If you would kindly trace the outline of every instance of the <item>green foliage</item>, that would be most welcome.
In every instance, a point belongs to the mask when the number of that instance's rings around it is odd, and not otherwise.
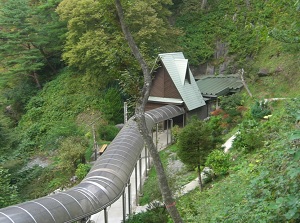
[[[105,126],[100,126],[98,130],[99,137],[103,140],[107,141],[111,141],[115,138],[119,131],[119,130],[116,126],[110,125],[103,125]]]
[[[213,150],[208,156],[206,162],[205,161],[205,166],[207,166],[211,168],[216,175],[223,175],[228,173],[231,163],[231,156],[227,153],[222,152],[224,151],[218,150]]]
[[[155,200],[162,200],[162,197],[161,192],[158,185],[156,171],[154,167],[152,167],[149,172],[148,175],[147,179],[143,186],[143,195],[139,200],[139,204],[141,205],[145,205]]]
[[[0,124],[0,148],[4,148],[6,146],[7,140],[7,135],[6,131],[7,131],[2,124],[1,122]]]
[[[147,211],[143,211],[143,212],[129,216],[129,218],[125,220],[125,223],[146,223],[144,222],[151,223],[167,223],[168,221],[168,214],[165,207],[158,203],[150,203],[148,207],[147,206]]]
[[[13,180],[15,181],[18,188],[19,188],[22,199],[27,198],[33,195],[28,191],[28,187],[32,187],[32,182],[38,177],[40,177],[45,170],[42,168],[36,165],[36,166],[22,170],[12,175],[13,176]]]
[[[243,106],[244,102],[243,97],[241,94],[237,93],[228,96],[220,97],[220,103],[222,119],[222,123],[219,124],[225,128],[229,128],[229,129],[234,126],[241,121],[243,112],[247,109]]]
[[[208,4],[209,6],[207,10],[200,10],[201,5],[199,1],[183,1],[181,12],[176,21],[176,25],[182,28],[185,34],[181,39],[181,45],[184,49],[186,56],[191,59],[191,63],[194,65],[201,64],[213,60],[217,46],[217,42],[222,42],[227,45],[230,55],[233,55],[237,58],[233,67],[238,64],[241,65],[246,59],[249,56],[257,54],[261,46],[265,43],[267,35],[267,29],[263,24],[266,19],[263,14],[264,14],[266,10],[259,1],[251,2],[254,7],[247,7],[245,1],[237,0],[233,1],[224,1],[220,2],[216,1],[210,1]],[[256,7],[263,7],[260,11],[262,13],[256,13]],[[215,60],[213,63],[218,66],[219,61]],[[225,58],[218,58],[219,60]]]
[[[100,95],[98,92],[98,84],[96,80],[83,75],[79,76],[73,75],[67,70],[62,73],[54,80],[48,83],[39,94],[30,100],[26,107],[27,112],[23,117],[15,131],[20,142],[18,142],[22,151],[32,151],[37,149],[46,150],[52,150],[57,148],[58,143],[61,138],[73,135],[83,135],[80,129],[75,122],[76,117],[82,112],[91,110],[100,109],[99,107],[101,100]],[[89,121],[91,122],[84,124],[88,125],[94,120]]]
[[[89,145],[86,139],[81,137],[72,136],[65,139],[61,142],[61,144],[58,157],[59,157],[59,168],[67,172],[75,172],[76,169],[80,163],[81,163],[85,164],[86,160],[85,159],[85,153]]]
[[[0,33],[1,37],[0,46],[1,51],[0,52],[1,64],[9,74],[28,78],[32,79],[39,88],[41,88],[40,75],[56,73],[61,63],[59,60],[61,48],[64,40],[65,25],[58,18],[54,11],[57,1],[53,1],[45,3],[41,1],[33,4],[28,0],[2,0],[0,3],[0,23],[1,29]]]
[[[75,175],[79,178],[77,179],[81,181],[87,174],[91,168],[91,165],[90,164],[86,164],[80,163],[77,168],[75,172]]]
[[[121,92],[116,88],[109,88],[108,90],[104,92],[100,102],[100,107],[105,120],[112,124],[116,124],[123,123],[124,119],[123,114],[123,104]]]
[[[237,116],[241,114],[238,110],[238,107],[243,105],[243,98],[241,94],[232,94],[232,95],[221,97],[220,98],[220,107],[227,113],[232,117]]]
[[[179,135],[181,131],[181,128],[177,125],[175,125],[171,130],[172,138],[175,143],[177,143]]]
[[[264,122],[257,122],[250,119],[244,126],[246,128],[258,127],[264,134],[267,141],[258,149],[247,155],[242,155],[232,150],[235,160],[232,164],[231,170],[231,174],[219,181],[215,181],[213,187],[201,193],[193,192],[181,198],[179,204],[179,209],[186,222],[279,222],[297,222],[300,220],[299,205],[300,174],[299,167],[300,156],[299,145],[290,140],[290,135],[300,129],[297,123],[300,109],[299,98],[280,103],[273,112],[272,119]],[[255,144],[256,137],[251,141]]]
[[[244,120],[239,126],[239,131],[233,143],[232,147],[237,150],[242,151],[250,152],[256,149],[260,149],[264,144],[264,135],[262,130],[260,127],[258,122],[254,120]]]
[[[37,93],[37,89],[35,85],[31,80],[28,80],[21,78],[17,81],[16,79],[13,88],[9,89],[6,89],[4,93],[5,97],[10,104],[9,105],[9,109],[6,114],[8,116],[16,123],[20,120],[21,116],[25,113],[25,109],[26,105],[32,96],[33,96]]]
[[[254,117],[256,119],[262,119],[263,117],[271,114],[271,111],[269,107],[267,102],[260,102],[256,101],[254,105],[251,108],[251,113],[252,117]]]
[[[212,132],[213,142],[216,146],[217,145],[223,144],[224,140],[223,141],[222,136],[224,129],[224,127],[222,125],[222,117],[220,116],[211,116],[207,122],[208,127],[210,128]]]
[[[119,23],[115,16],[116,14],[116,9],[113,1],[105,2],[101,1],[83,0],[70,1],[64,0],[60,4],[57,10],[63,20],[67,21],[68,25],[67,40],[65,47],[64,59],[69,65],[78,69],[82,72],[101,77],[102,84],[113,81],[117,78],[125,71],[136,74],[141,70],[136,61],[132,59],[132,55],[127,43],[123,36]],[[170,25],[167,19],[170,13],[165,6],[172,4],[171,0],[160,0],[162,1],[153,0],[147,1],[136,0],[122,3],[125,13],[126,21],[137,44],[144,57],[149,63],[153,63],[154,58],[157,57],[158,52],[174,49],[176,45],[174,43],[179,32]],[[169,38],[170,34],[173,38]]]
[[[179,149],[177,153],[182,162],[194,168],[195,168],[199,165],[204,165],[207,155],[213,150],[215,146],[213,142],[212,131],[210,127],[204,122],[196,119],[192,119],[182,130],[179,135],[178,141],[178,145]]]
[[[295,49],[299,49],[299,12],[296,12],[295,1],[267,1],[263,2],[259,0],[251,1],[248,6],[246,1],[239,0],[229,1],[212,1],[208,2],[208,7],[204,10],[200,10],[201,3],[196,0],[191,1],[182,1],[178,7],[180,10],[176,23],[177,26],[182,28],[185,34],[180,39],[180,45],[183,47],[185,54],[190,60],[193,65],[203,64],[207,62],[217,66],[220,62],[227,61],[230,63],[229,68],[226,72],[235,72],[238,67],[244,66],[250,57],[253,58],[260,53],[260,49],[268,42],[270,36],[284,42],[298,42],[295,44],[290,44]],[[228,53],[224,58],[216,58],[217,42],[225,43]],[[232,56],[236,58],[233,61]]]
[[[68,120],[64,120],[60,121],[51,123],[54,124],[48,128],[47,135],[45,135],[41,140],[41,144],[42,148],[47,151],[50,150],[55,150],[60,147],[59,146],[60,142],[64,139],[71,136],[78,136],[82,135],[81,129],[72,121]],[[38,133],[34,139],[42,137]]]
[[[0,208],[4,208],[4,207],[18,203],[20,201],[18,195],[17,187],[15,185],[11,185],[11,183],[10,174],[9,174],[7,169],[5,169],[0,166]]]

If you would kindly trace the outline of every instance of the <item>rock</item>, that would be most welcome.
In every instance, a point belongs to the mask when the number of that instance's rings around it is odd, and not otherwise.
[[[264,68],[260,68],[257,74],[258,74],[259,77],[263,77],[268,76],[271,74],[269,70],[270,69]]]

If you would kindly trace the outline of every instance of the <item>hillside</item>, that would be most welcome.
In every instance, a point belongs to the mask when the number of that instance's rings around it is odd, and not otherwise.
[[[37,7],[33,6],[36,14],[28,10],[28,21],[40,21],[39,25],[32,23],[30,27],[7,27],[2,13],[0,19],[2,36],[9,31],[24,30],[32,30],[43,35],[44,39],[34,39],[43,49],[47,49],[48,56],[38,55],[36,51],[31,52],[9,48],[1,53],[0,98],[0,166],[10,173],[8,186],[13,186],[19,190],[18,195],[22,201],[45,195],[62,186],[71,186],[69,179],[78,171],[84,174],[90,168],[86,162],[90,160],[93,147],[93,122],[97,133],[96,138],[99,143],[111,140],[117,131],[113,126],[123,121],[123,101],[130,99],[139,91],[139,68],[133,60],[113,18],[108,16],[113,9],[103,10],[104,6],[92,5],[76,12],[73,19],[61,5],[61,16],[74,24],[68,26],[59,20],[55,10],[60,1],[54,1],[48,5],[40,2]],[[152,62],[158,53],[181,50],[191,63],[194,74],[201,75],[206,74],[235,73],[242,68],[246,71],[245,77],[254,98],[250,99],[246,92],[242,92],[246,107],[250,109],[257,100],[276,97],[281,98],[295,98],[299,96],[300,73],[299,13],[297,1],[253,1],[249,4],[242,0],[228,1],[210,1],[201,10],[201,4],[195,0],[186,1],[176,0],[172,6],[166,7],[173,12],[172,18],[165,20],[169,13],[153,3],[162,20],[147,20],[148,31],[139,32],[145,25],[138,23],[131,24],[138,42],[148,60]],[[286,147],[280,147],[279,154],[272,154],[270,147],[285,144],[289,146],[290,155],[297,154],[295,150],[298,145],[293,145],[286,139],[294,127],[293,112],[297,114],[299,108],[293,102],[288,106],[284,102],[272,105],[275,118],[269,124],[263,123],[260,131],[267,131],[273,142],[263,140],[268,145],[256,153],[245,155],[241,162],[235,165],[231,174],[224,180],[224,184],[219,184],[204,194],[221,194],[223,188],[242,188],[239,196],[231,198],[226,205],[230,207],[233,202],[242,203],[250,181],[248,177],[256,171],[256,177],[263,177],[263,168],[273,169],[277,167],[279,160],[286,159],[286,166],[282,169],[292,175],[281,187],[286,187],[299,178],[299,173],[293,172],[295,163],[290,163],[291,158],[284,153]],[[126,5],[130,21],[142,21],[137,2],[136,7]],[[295,213],[285,214],[295,218],[299,212],[299,208],[295,202],[281,199],[267,211],[286,203],[294,207]],[[273,201],[279,198],[272,195],[279,188],[270,181],[278,181],[281,175],[276,176],[272,174],[265,188],[273,187],[271,191]],[[36,158],[40,158],[49,165],[45,168],[38,166],[26,169],[27,163]],[[10,51],[19,52],[14,55],[29,55],[30,66],[24,62],[24,58],[14,58],[9,54],[3,54]],[[37,88],[36,83],[29,74],[37,69],[41,79],[41,88]],[[174,26],[168,32],[159,25],[163,21],[170,21]],[[246,179],[241,184],[232,186],[230,180],[237,182],[238,177]],[[188,209],[198,213],[198,206],[204,208],[196,202]],[[181,208],[187,219],[191,218],[195,214]],[[228,210],[220,210],[220,216],[234,215]],[[201,201],[203,195],[195,192],[194,198]],[[18,44],[29,41],[25,34]],[[85,1],[79,1],[76,7],[84,7]],[[258,182],[252,182],[252,191],[258,187]],[[1,50],[9,44],[2,39]],[[70,152],[75,146],[78,150],[71,157]],[[19,33],[10,33],[17,39]],[[43,65],[31,61],[44,61]],[[15,68],[8,72],[9,64]],[[92,7],[100,7],[100,13]],[[241,208],[240,215],[247,212]],[[101,23],[101,29],[94,24]],[[102,38],[94,38],[96,33]],[[261,156],[269,158],[262,161]],[[298,188],[292,183],[294,191]],[[169,35],[174,37],[169,42]],[[86,13],[94,16],[86,17]],[[251,198],[253,203],[259,202]],[[212,198],[212,204],[217,199]],[[277,161],[271,163],[273,158]]]

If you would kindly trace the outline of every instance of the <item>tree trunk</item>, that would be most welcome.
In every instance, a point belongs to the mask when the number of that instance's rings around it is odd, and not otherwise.
[[[154,164],[157,173],[159,184],[160,189],[162,194],[163,200],[170,215],[172,219],[175,223],[182,223],[183,221],[177,209],[170,189],[168,183],[166,175],[162,164],[156,147],[155,146],[147,128],[145,120],[145,115],[144,111],[150,92],[151,85],[152,83],[151,74],[148,66],[144,60],[130,32],[128,28],[125,23],[122,6],[119,0],[115,0],[118,15],[122,30],[133,54],[140,65],[143,71],[144,83],[142,90],[141,95],[138,99],[136,104],[135,115],[135,119],[137,123],[140,132],[148,148]]]
[[[250,5],[250,0],[245,0],[245,2],[248,10],[249,8],[250,10],[251,3]]]
[[[204,10],[207,4],[207,0],[202,0],[201,6],[201,10]]]
[[[39,81],[38,74],[34,71],[33,73],[28,76],[31,76],[33,78],[36,84],[39,89],[42,89],[42,87]]]
[[[243,68],[239,71],[242,83],[244,86],[248,93],[251,98],[253,97],[251,92],[250,91],[244,79],[244,75],[243,77],[244,73],[244,69]]]
[[[201,193],[203,191],[203,187],[201,173],[200,165],[197,165],[198,178],[199,182],[199,186]]]
[[[53,74],[57,74],[57,70],[55,68],[49,60],[44,50],[45,49],[39,48],[38,48],[41,53],[46,61],[51,70],[52,70]]]

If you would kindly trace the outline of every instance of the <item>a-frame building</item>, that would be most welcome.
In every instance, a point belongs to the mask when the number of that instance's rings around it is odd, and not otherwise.
[[[146,106],[146,110],[150,110],[167,104],[174,104],[180,106],[184,108],[186,112],[186,117],[189,117],[195,115],[202,119],[207,118],[207,110],[205,101],[197,85],[193,75],[189,67],[188,60],[184,56],[182,52],[178,52],[172,53],[159,54],[158,67],[154,73],[152,85],[148,102]]]

